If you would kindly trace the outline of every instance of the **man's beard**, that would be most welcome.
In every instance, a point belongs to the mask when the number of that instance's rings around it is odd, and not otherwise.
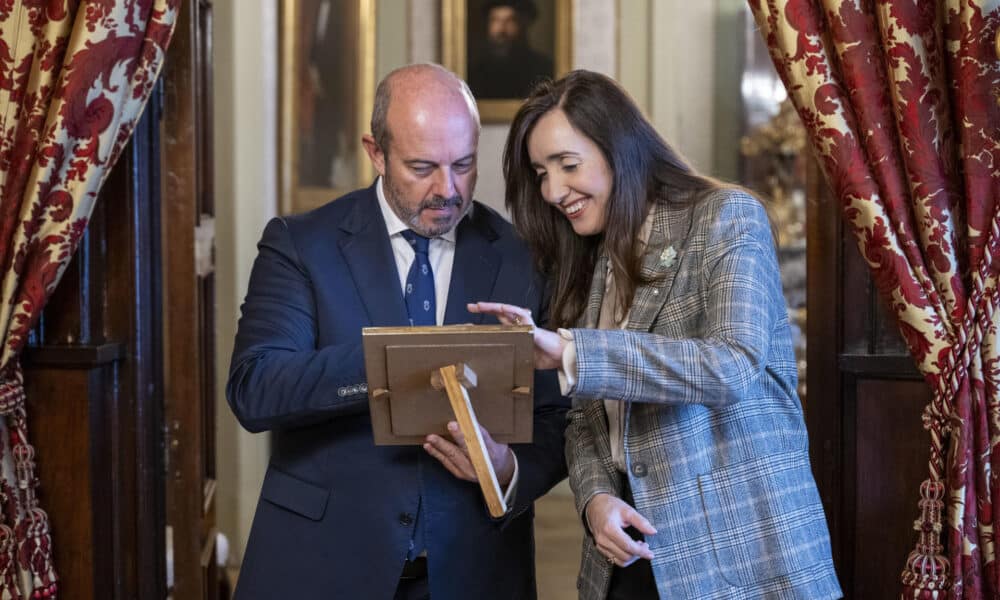
[[[489,39],[486,46],[487,52],[490,56],[501,58],[505,58],[513,53],[514,47],[518,44],[519,40],[516,38],[505,38],[501,41]]]
[[[433,220],[432,224],[428,226],[421,221],[421,214],[424,209],[439,209],[449,207],[460,209],[463,203],[463,199],[460,194],[447,198],[436,196],[430,199],[422,201],[416,210],[411,210],[402,199],[402,195],[394,185],[390,177],[386,174],[383,178],[385,196],[387,201],[402,221],[408,225],[415,232],[425,237],[436,237],[444,234],[451,230],[471,208],[471,202],[460,212],[456,218],[448,217],[442,217]]]

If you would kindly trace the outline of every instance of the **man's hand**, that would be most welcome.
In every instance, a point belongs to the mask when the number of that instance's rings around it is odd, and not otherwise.
[[[599,493],[589,501],[585,510],[587,521],[598,549],[609,561],[619,566],[626,566],[638,558],[653,559],[653,554],[646,542],[633,540],[624,529],[630,526],[647,535],[656,534],[656,529],[642,515],[622,500],[607,493]]]
[[[455,443],[433,434],[427,436],[424,449],[456,477],[468,481],[478,481],[475,471],[470,459],[465,439],[457,423],[453,421],[448,424],[448,430]],[[511,481],[514,471],[514,457],[513,452],[508,445],[495,442],[486,430],[480,426],[480,433],[500,485],[505,488]]]

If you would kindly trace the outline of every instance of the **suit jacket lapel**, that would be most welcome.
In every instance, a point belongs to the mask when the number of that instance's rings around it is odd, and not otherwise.
[[[482,323],[483,315],[469,313],[466,304],[491,298],[502,259],[500,254],[492,244],[499,236],[489,224],[484,211],[478,210],[474,204],[473,209],[457,226],[455,254],[444,320],[444,324]]]
[[[378,208],[374,185],[362,200],[356,203],[354,208],[339,226],[346,234],[340,241],[339,246],[347,263],[371,324],[379,326],[408,325],[406,309],[399,283],[399,279],[384,220]]]
[[[642,261],[642,274],[650,283],[638,286],[632,302],[627,328],[632,330],[647,331],[652,325],[655,318],[668,298],[682,258],[681,254],[690,228],[691,202],[684,200],[678,203],[659,204],[654,207],[655,212],[653,226]]]

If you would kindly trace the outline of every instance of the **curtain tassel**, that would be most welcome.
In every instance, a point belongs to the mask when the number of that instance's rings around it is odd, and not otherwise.
[[[56,598],[57,587],[56,576],[52,559],[51,532],[48,517],[44,510],[36,507],[28,510],[18,525],[19,555],[22,566],[31,573],[33,586],[32,599],[52,599]]]
[[[6,524],[0,526],[0,598],[7,600],[23,600],[18,583],[18,572],[15,551],[16,547],[15,532]]]
[[[943,526],[941,516],[944,506],[945,487],[943,482],[926,479],[921,483],[919,507],[921,516],[914,523],[914,529],[920,535],[915,549],[910,552],[902,576],[903,590],[900,596],[901,600],[945,600],[948,596],[950,563],[942,553],[943,547],[940,543],[940,537]]]

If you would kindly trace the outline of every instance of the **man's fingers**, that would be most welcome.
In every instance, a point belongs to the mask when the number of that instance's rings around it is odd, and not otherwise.
[[[438,449],[430,443],[425,443],[424,448],[430,455],[436,459],[450,472],[456,477],[464,479],[464,475],[459,467],[450,459],[448,455]]]
[[[472,481],[476,479],[474,470],[466,453],[458,446],[436,435],[429,435],[424,446],[425,450],[440,462],[455,476],[465,480]]]
[[[447,428],[455,443],[463,452],[467,451],[467,444],[463,434],[457,422],[452,421],[448,423]]]

